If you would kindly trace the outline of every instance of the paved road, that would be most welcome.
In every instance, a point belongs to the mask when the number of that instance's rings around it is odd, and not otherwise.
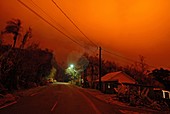
[[[130,113],[134,112],[134,113],[138,114],[136,109],[129,109],[115,105],[111,105],[104,102],[98,99],[86,92],[82,89],[69,84],[59,83],[55,84],[54,84],[35,90],[37,91],[32,91],[32,93],[19,99],[16,104],[10,106],[2,109],[0,110],[0,114],[115,114]],[[144,114],[144,111],[138,110],[138,112],[140,112]],[[150,112],[148,112],[148,114],[153,114]]]

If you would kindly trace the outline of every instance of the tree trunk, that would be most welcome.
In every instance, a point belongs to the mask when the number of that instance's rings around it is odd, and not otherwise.
[[[13,40],[14,40],[13,47],[14,49],[15,47],[17,38],[18,34],[19,33],[15,34]]]

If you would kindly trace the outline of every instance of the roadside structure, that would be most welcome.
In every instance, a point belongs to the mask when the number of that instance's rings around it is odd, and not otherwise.
[[[135,84],[138,82],[136,81],[132,78],[132,77],[121,71],[117,71],[119,72],[112,72],[105,75],[101,78],[102,83],[102,87],[101,91],[105,93],[115,93],[122,88],[123,85],[126,89],[126,86],[133,84]],[[94,83],[95,88],[98,88],[99,79],[97,79]]]

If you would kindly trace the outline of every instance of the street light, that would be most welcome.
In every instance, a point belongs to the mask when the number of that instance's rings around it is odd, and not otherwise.
[[[72,64],[70,64],[70,68],[74,68],[74,65]]]
[[[70,64],[70,67],[69,65],[67,72],[68,70],[68,72],[71,76],[72,77],[71,82],[72,84],[72,81],[76,81],[74,82],[78,84],[82,83],[81,82],[80,78],[79,73],[76,69],[74,64]],[[79,80],[80,80],[80,81],[79,82]],[[77,83],[77,82],[78,82],[79,83]]]

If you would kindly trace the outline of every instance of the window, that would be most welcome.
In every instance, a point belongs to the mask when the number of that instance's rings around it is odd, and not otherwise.
[[[110,83],[108,83],[108,88],[112,88],[110,86]]]

